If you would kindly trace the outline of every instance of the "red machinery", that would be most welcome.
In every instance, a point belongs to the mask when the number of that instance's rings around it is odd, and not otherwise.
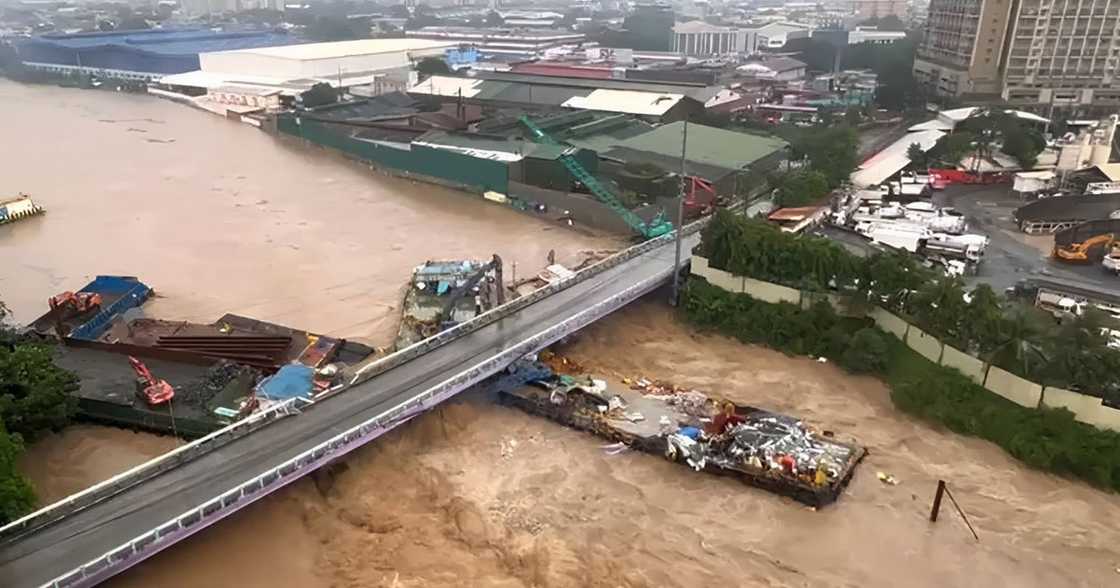
[[[102,302],[102,298],[99,293],[85,292],[76,292],[66,291],[50,298],[48,301],[51,309],[57,311],[68,308],[72,308],[79,313],[84,313],[88,311],[101,306]]]
[[[130,355],[128,359],[131,366],[137,375],[136,384],[137,395],[145,399],[149,405],[156,405],[171,401],[174,395],[174,388],[164,380],[156,379],[144,363]]]
[[[686,218],[694,218],[710,212],[717,199],[714,187],[711,183],[695,176],[689,176],[690,187],[687,197],[684,202],[685,214]],[[707,195],[698,197],[698,191],[707,193]]]

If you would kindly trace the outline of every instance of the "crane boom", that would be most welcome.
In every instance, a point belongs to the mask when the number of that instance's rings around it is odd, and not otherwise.
[[[610,189],[601,183],[580,164],[571,153],[564,153],[559,158],[562,163],[572,175],[580,182],[600,201],[621,217],[631,228],[646,238],[654,238],[668,233],[673,230],[672,223],[665,219],[663,212],[648,223],[636,214],[624,206]],[[563,145],[546,133],[526,116],[522,115],[519,120],[530,132],[535,142],[552,145]]]

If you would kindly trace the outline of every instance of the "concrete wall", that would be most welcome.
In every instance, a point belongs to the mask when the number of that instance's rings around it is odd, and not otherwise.
[[[954,368],[978,384],[983,385],[986,375],[986,366],[982,361],[955,348],[949,345],[943,345],[941,360],[941,365],[948,367]]]
[[[910,325],[906,335],[906,344],[913,350],[932,362],[937,364],[941,364],[942,343],[937,339],[916,326]]]
[[[1039,384],[1026,380],[996,366],[991,366],[988,370],[984,385],[988,390],[1025,407],[1032,408],[1038,408],[1041,396],[1042,388]]]
[[[709,283],[730,292],[737,293],[744,293],[744,278],[739,276],[735,276],[725,271],[708,266],[703,275]]]
[[[628,235],[634,234],[624,220],[609,207],[588,195],[568,193],[510,181],[509,186],[509,196],[517,198],[527,203],[544,203],[549,209],[549,216],[567,209],[576,223],[607,231]],[[657,214],[658,210],[655,206],[648,206],[633,212],[647,222]]]
[[[956,369],[991,392],[1027,408],[1038,408],[1042,405],[1070,410],[1079,422],[1120,432],[1120,411],[1103,405],[1101,399],[1058,388],[1047,387],[1044,394],[1042,386],[997,367],[987,365],[979,359],[943,343],[928,333],[881,308],[876,307],[866,313],[880,328],[897,336],[916,352],[935,363]],[[738,276],[710,267],[708,259],[694,254],[691,258],[691,274],[704,277],[712,284],[734,293],[746,293],[760,300],[799,303],[804,307],[819,299],[827,299],[838,310],[847,305],[843,297],[812,292],[802,292],[784,286]]]
[[[895,315],[881,308],[876,307],[868,314],[874,321],[878,327],[894,335],[901,340],[905,341],[907,332],[910,325]]]
[[[1102,428],[1120,432],[1120,411],[1103,405],[1101,399],[1054,387],[1045,387],[1042,399],[1043,405],[1053,408],[1064,408],[1074,413],[1076,420]]]
[[[757,299],[772,303],[776,303],[785,302],[793,304],[800,304],[801,298],[801,291],[784,286],[750,278],[743,278],[743,290],[742,291]]]

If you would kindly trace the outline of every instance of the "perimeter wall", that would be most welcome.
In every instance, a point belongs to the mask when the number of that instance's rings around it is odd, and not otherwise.
[[[889,311],[876,307],[865,313],[877,326],[901,339],[913,350],[932,362],[956,369],[990,391],[1022,406],[1030,408],[1064,408],[1074,413],[1076,420],[1099,428],[1120,431],[1120,410],[1104,405],[1102,399],[1054,387],[1046,387],[1013,374],[944,343]],[[818,293],[798,290],[775,284],[733,275],[725,271],[710,267],[707,259],[693,253],[691,260],[691,274],[703,277],[711,284],[735,293],[744,293],[758,299],[770,302],[787,302],[804,306],[823,297]],[[853,305],[843,304],[841,297],[831,295],[826,298],[839,312],[850,314]]]

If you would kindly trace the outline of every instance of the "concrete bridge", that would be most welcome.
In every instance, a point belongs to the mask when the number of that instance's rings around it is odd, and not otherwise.
[[[665,283],[671,277],[674,261],[674,233],[631,248],[577,273],[568,279],[518,299],[359,370],[350,385],[332,391],[313,402],[290,401],[235,424],[0,528],[0,587],[17,588],[40,586],[91,586],[121,572],[328,463],[338,459],[424,411],[501,370],[520,357],[539,350],[601,318]],[[699,222],[683,228],[683,260],[698,239]]]

